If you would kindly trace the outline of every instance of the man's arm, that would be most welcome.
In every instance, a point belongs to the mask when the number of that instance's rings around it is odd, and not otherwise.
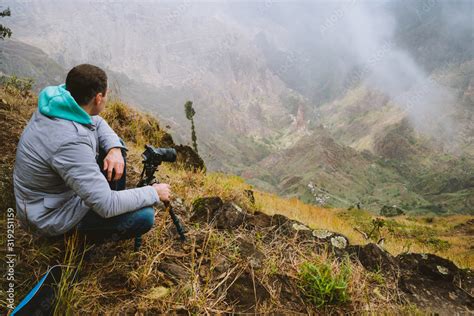
[[[83,137],[79,137],[72,140],[67,141],[60,146],[52,158],[51,163],[52,168],[58,173],[69,187],[91,208],[102,217],[107,218],[115,216],[135,210],[143,207],[152,205],[160,201],[157,191],[151,186],[119,191],[114,191],[110,189],[109,185],[104,176],[100,171],[95,159],[95,155],[92,146],[87,138]]]
[[[122,177],[124,170],[124,161],[122,157],[122,148],[127,149],[123,143],[117,135],[103,118],[97,115],[94,119],[96,127],[96,131],[98,136],[99,146],[101,148],[105,151],[106,155],[103,164],[104,170],[108,171],[107,172],[107,177],[108,181],[118,180]],[[113,172],[114,170],[115,172],[114,178],[112,178]]]
[[[98,115],[94,117],[96,127],[96,131],[98,135],[99,147],[103,149],[107,154],[111,148],[121,148],[128,149],[122,143],[117,135],[103,118]]]

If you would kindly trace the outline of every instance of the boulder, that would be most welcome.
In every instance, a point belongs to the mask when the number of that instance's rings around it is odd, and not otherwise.
[[[236,204],[232,202],[225,203],[218,197],[203,197],[195,200],[192,204],[192,215],[190,219],[193,222],[198,222],[202,223],[215,224],[218,229],[232,229],[242,225],[246,217],[247,213]]]
[[[369,271],[376,272],[381,271],[384,275],[392,277],[397,277],[398,273],[398,264],[394,257],[389,253],[383,249],[379,245],[372,243],[365,245],[356,245],[348,247],[348,252],[358,259],[362,266]]]
[[[470,314],[474,313],[474,299],[467,290],[458,286],[463,278],[467,275],[450,261],[432,254],[419,254],[410,253],[406,254],[402,254],[396,257],[399,263],[400,269],[399,288],[406,294],[406,298],[412,303],[433,313],[443,315],[466,314]]]
[[[176,145],[174,147],[177,153],[177,162],[182,164],[186,169],[191,170],[195,172],[199,170],[206,170],[204,162],[200,156],[190,147],[185,145]]]
[[[217,229],[233,229],[243,224],[247,213],[243,211],[239,206],[232,202],[228,203],[225,203],[220,210],[217,211],[215,215],[215,221]]]
[[[380,215],[383,216],[388,217],[392,217],[396,216],[403,215],[405,214],[403,210],[400,208],[394,205],[395,206],[390,206],[384,205],[380,211]]]
[[[220,197],[202,197],[204,198],[199,198],[193,201],[192,206],[192,215],[190,219],[193,222],[210,223],[213,218],[218,211],[222,208],[224,203]]]
[[[251,313],[256,311],[256,306],[265,302],[270,299],[270,295],[266,289],[256,277],[252,277],[252,273],[247,271],[238,276],[237,278],[230,287],[227,292],[227,298],[229,302],[233,303],[235,307],[234,311],[238,313]],[[234,280],[234,277],[231,277],[230,280]]]
[[[250,228],[259,229],[266,228],[274,226],[274,224],[272,220],[272,217],[263,213],[256,211],[253,215],[249,215],[247,218],[246,223]]]

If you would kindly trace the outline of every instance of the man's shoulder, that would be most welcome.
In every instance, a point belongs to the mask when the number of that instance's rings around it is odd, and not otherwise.
[[[92,121],[94,125],[98,125],[99,124],[103,121],[104,121],[104,118],[102,116],[98,115],[93,115],[95,116],[91,116]]]
[[[46,116],[37,111],[33,116],[23,136],[24,141],[37,144],[36,147],[41,144],[54,152],[58,147],[65,143],[72,142],[76,142],[82,139],[89,140],[92,132],[85,126],[76,122],[58,118]]]
[[[84,135],[84,136],[91,132],[92,130],[91,126],[87,126],[80,123],[74,121],[61,118],[47,116],[37,111],[35,114],[38,128],[42,129],[46,132],[54,132],[58,131],[62,132],[65,137],[72,135],[74,136],[79,135],[79,136]]]

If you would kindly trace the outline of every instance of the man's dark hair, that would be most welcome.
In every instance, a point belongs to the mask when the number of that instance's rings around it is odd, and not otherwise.
[[[88,104],[98,93],[102,93],[105,97],[107,88],[107,74],[100,68],[90,64],[81,64],[71,69],[67,75],[66,80],[66,88],[78,104],[83,105]]]

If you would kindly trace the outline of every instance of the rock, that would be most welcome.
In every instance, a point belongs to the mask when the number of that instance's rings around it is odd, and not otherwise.
[[[348,239],[342,236],[334,236],[336,237],[331,237],[330,242],[331,240],[331,245],[336,248],[340,249],[344,249],[347,247],[348,243]]]
[[[425,308],[431,312],[445,315],[460,314],[468,314],[474,312],[474,299],[468,292],[460,288],[454,281],[464,276],[463,271],[458,268],[449,260],[430,254],[414,254],[410,253],[400,255],[395,258],[399,261],[400,272],[399,287],[405,293],[408,300],[421,308]]]
[[[199,198],[193,201],[192,206],[192,215],[190,219],[193,222],[201,222],[210,223],[213,218],[218,211],[223,207],[223,202],[220,197],[202,197],[204,198]]]
[[[297,282],[286,275],[278,274],[273,277],[275,279],[270,283],[275,286],[279,289],[279,297],[281,305],[292,310],[297,311],[304,313],[306,311],[300,295],[300,291],[297,286]]]
[[[238,238],[239,247],[240,255],[243,259],[245,259],[249,261],[253,268],[257,269],[260,268],[262,263],[264,259],[264,254],[259,250],[256,247],[252,241],[247,239],[242,238]]]
[[[384,205],[380,211],[380,215],[387,217],[392,217],[396,216],[403,215],[405,214],[403,210],[396,206],[390,206]]]
[[[373,243],[370,243],[366,245],[355,245],[348,248],[349,253],[353,254],[357,258],[364,268],[370,271],[374,272],[381,271],[384,275],[394,277],[398,277],[398,264],[394,257],[391,254],[384,250],[378,245]]]
[[[310,229],[310,228],[300,223],[296,222],[294,224],[293,222],[292,228],[297,231],[309,231]]]
[[[171,278],[175,283],[179,283],[179,282],[188,278],[189,277],[189,273],[187,269],[170,261],[163,261],[165,262],[161,262],[158,269]]]
[[[324,229],[315,229],[317,230],[313,230],[312,235],[317,238],[320,239],[326,239],[334,235],[334,233]]]
[[[287,217],[284,216],[279,214],[276,214],[272,216],[272,223],[277,226],[281,226],[286,223],[290,221]]]
[[[207,197],[203,198],[199,198],[194,201],[192,205],[192,215],[190,219],[193,222],[203,222],[211,224],[215,224],[218,229],[233,229],[243,224],[247,214],[247,212],[243,211],[241,207],[232,202],[225,203],[218,197]]]
[[[246,224],[252,228],[265,228],[273,226],[274,224],[272,220],[272,217],[263,213],[259,212],[255,212],[255,213],[247,218]]]
[[[285,237],[294,239],[295,238],[301,242],[315,242],[314,238],[312,235],[312,231],[306,226],[296,221],[292,220],[288,220],[288,221],[278,227],[276,231],[282,233]]]
[[[408,254],[402,254],[397,257],[401,268],[405,270],[409,270],[413,272],[424,276],[433,280],[443,280],[448,282],[452,282],[459,270],[454,263],[448,260],[432,254],[426,254],[410,253]]]
[[[177,155],[177,162],[182,164],[186,169],[195,171],[195,172],[199,170],[206,170],[206,168],[204,162],[200,156],[190,147],[185,145],[177,145],[173,147],[176,149]]]
[[[338,255],[342,255],[339,250],[345,250],[349,244],[348,239],[348,238],[340,234],[323,229],[316,229],[311,232],[312,237],[316,239],[319,243],[323,243],[328,244],[332,247],[333,250],[338,250]]]
[[[230,304],[235,304],[235,312],[239,313],[254,312],[256,309],[256,305],[260,304],[266,301],[271,297],[265,288],[260,282],[257,278],[252,278],[252,274],[249,272],[243,272],[237,279],[230,287],[227,292],[227,302]],[[234,278],[229,278],[232,280]]]
[[[474,296],[474,271],[473,271],[469,269],[462,269],[464,270],[460,270],[460,272],[455,278],[454,283],[459,285],[459,287],[466,291],[468,293],[472,296]]]
[[[219,229],[233,229],[243,224],[244,220],[245,220],[246,214],[239,206],[232,202],[230,203],[225,203],[222,207],[216,214],[215,219],[216,227]]]

